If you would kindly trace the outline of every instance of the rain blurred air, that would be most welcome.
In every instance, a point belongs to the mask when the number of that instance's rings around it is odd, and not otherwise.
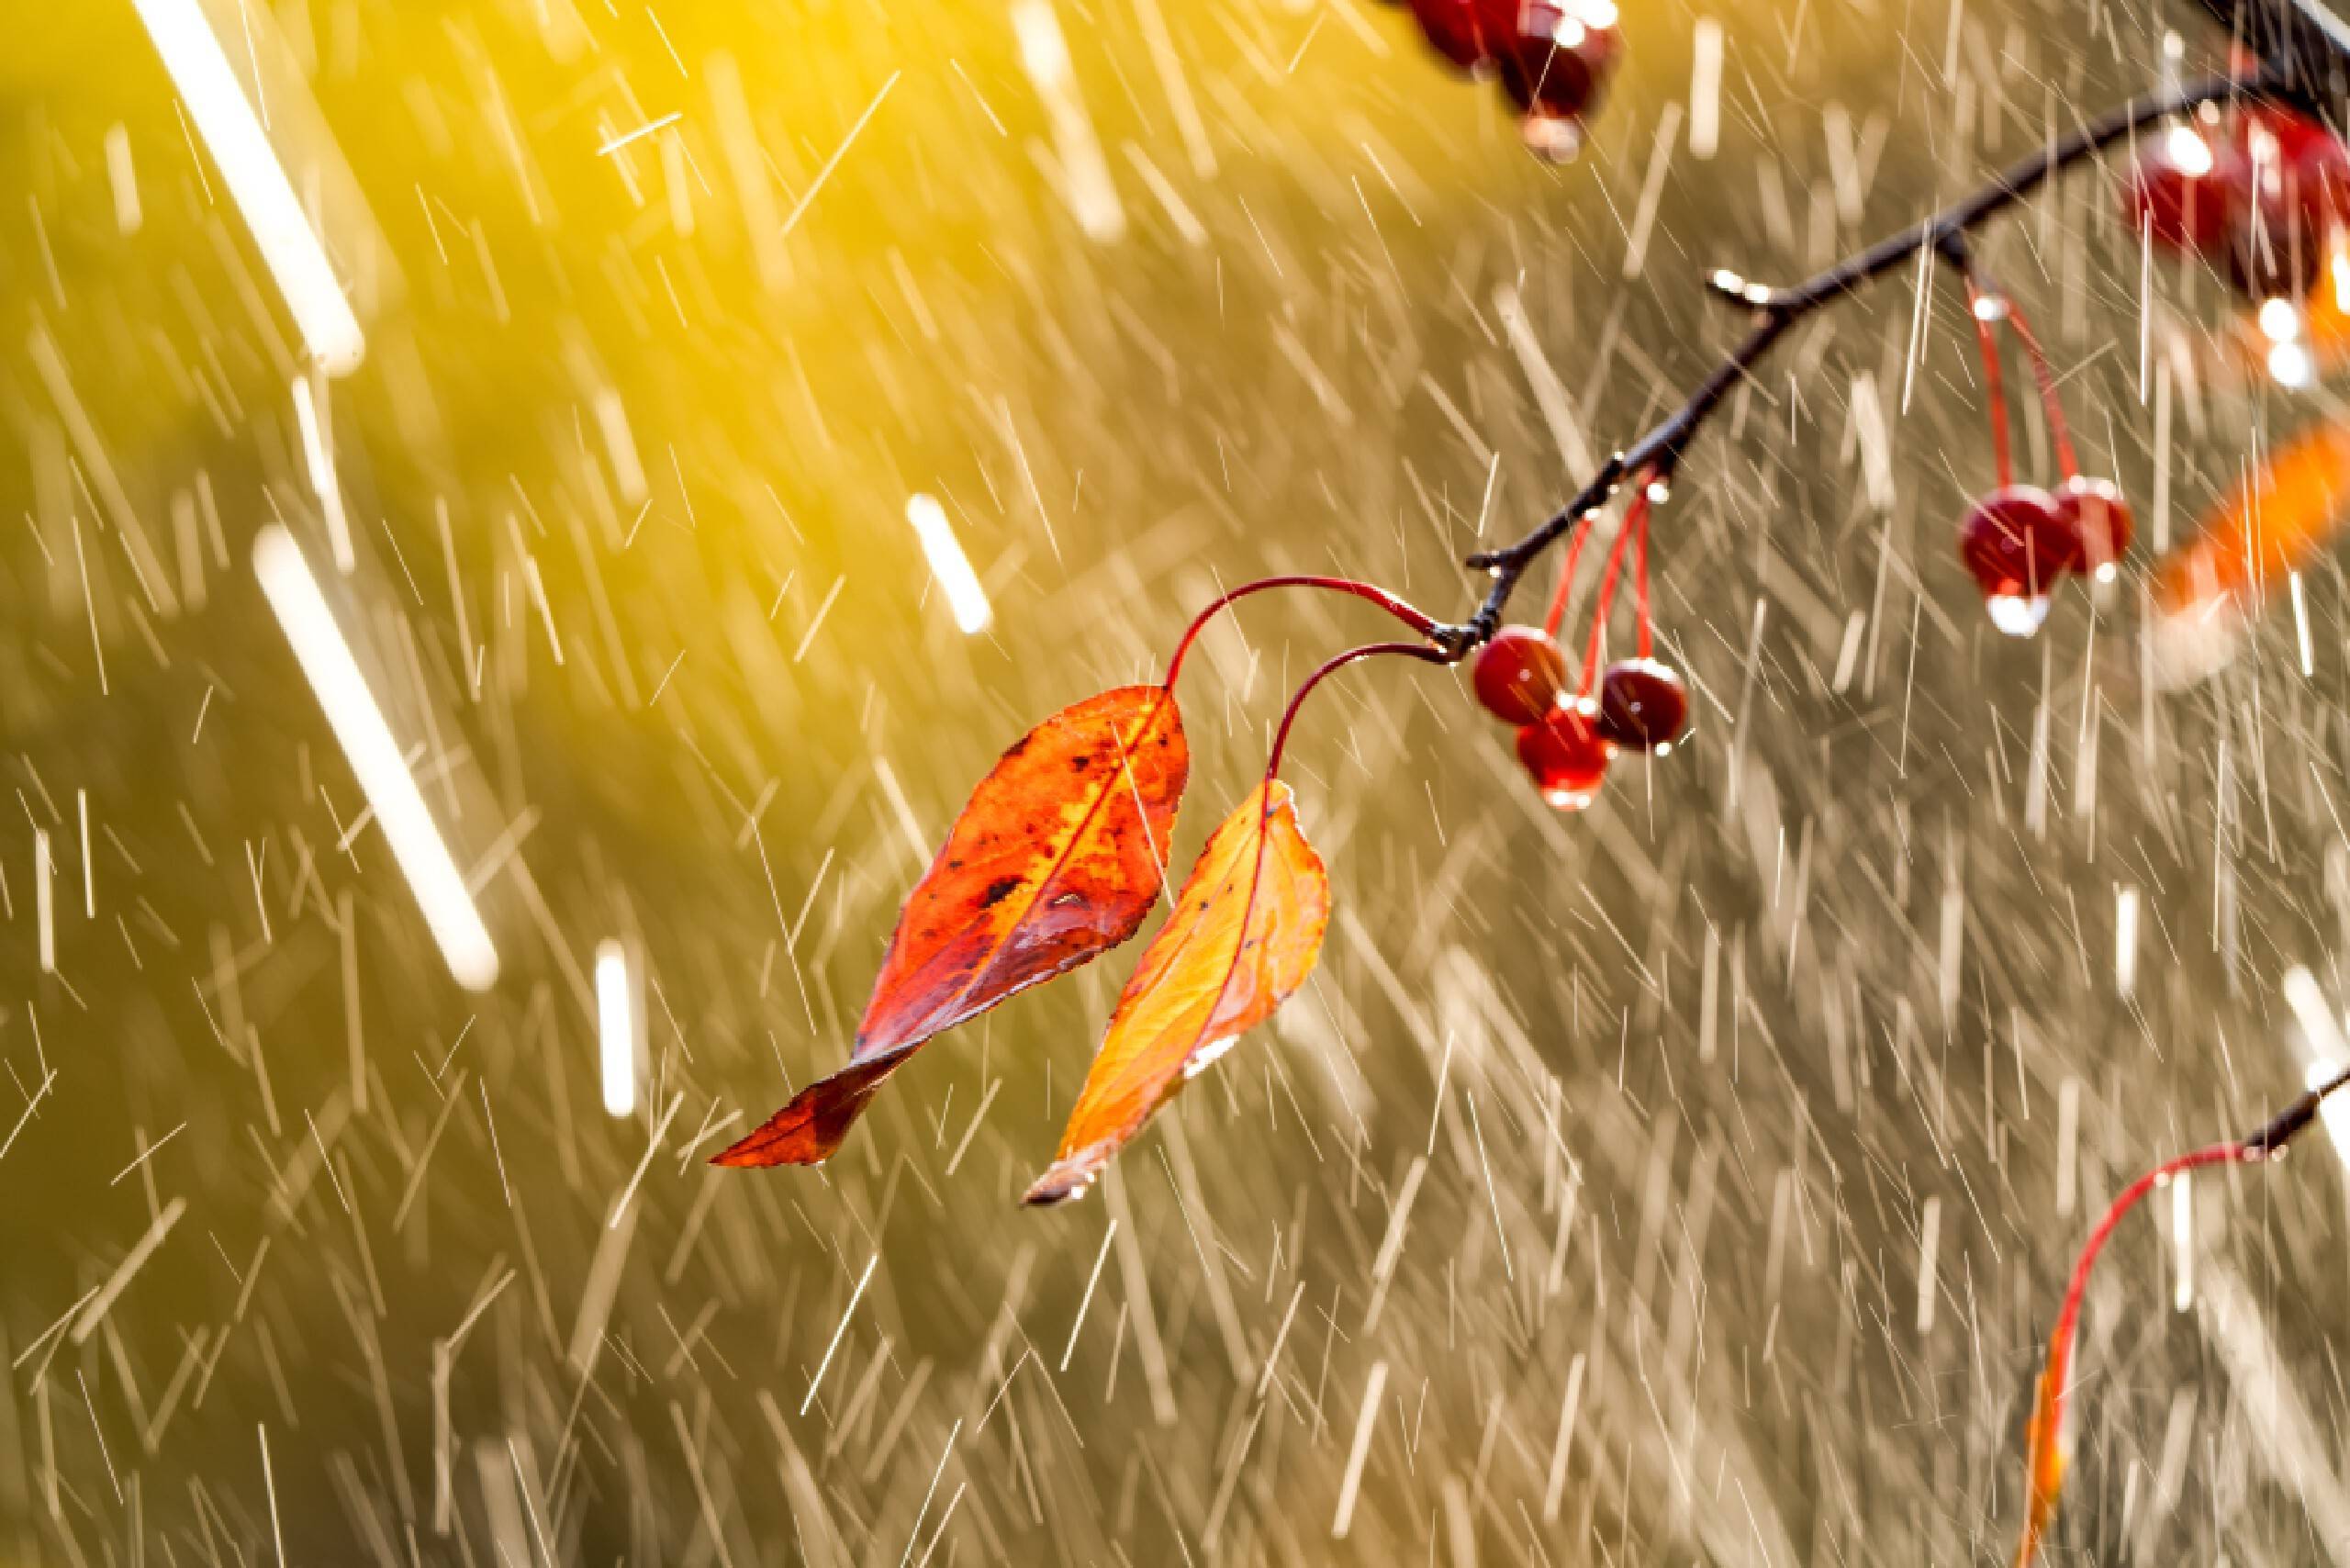
[[[1982,252],[2049,337],[2084,452],[2139,508],[2140,558],[2023,643],[1993,633],[1949,541],[1989,471],[1973,353],[1950,281],[1896,277],[1794,336],[1695,447],[1656,524],[1660,640],[1696,689],[1695,734],[1666,761],[1618,766],[1592,813],[1553,815],[1454,674],[1389,660],[1339,677],[1305,713],[1289,767],[1339,911],[1316,980],[1197,1082],[1085,1204],[1024,1213],[1134,948],[934,1043],[822,1170],[715,1171],[702,1159],[843,1059],[899,902],[995,755],[1053,708],[1158,670],[1190,612],[1267,571],[1343,571],[1459,617],[1482,589],[1457,559],[1523,531],[1698,377],[1740,324],[1700,286],[1707,268],[1789,280],[1908,221],[2103,107],[2221,50],[2185,7],[2028,0],[1629,0],[1625,70],[1580,162],[1530,161],[1496,91],[1439,69],[1401,13],[1359,0],[997,0],[911,7],[828,0],[87,0],[10,15],[0,84],[0,1562],[90,1564],[1863,1563],[2004,1562],[2020,1513],[2020,1426],[2072,1249],[2108,1196],[2154,1158],[2251,1126],[2342,1043],[2350,901],[2344,582],[2324,560],[2210,682],[2157,690],[2142,609],[2145,561],[2332,395],[2226,385],[2206,349],[2229,306],[2214,279],[2144,266],[2104,173],[2084,169],[1987,231]],[[2344,1168],[2315,1138],[2279,1169],[2203,1175],[2122,1232],[2089,1299],[2062,1562],[2350,1562]],[[1211,634],[1182,693],[1197,759],[1178,857],[1248,790],[1284,692],[1322,656],[1385,629],[1358,605],[1264,596]],[[364,339],[275,259],[140,11],[201,27]],[[2046,430],[2025,416],[2019,459],[2047,473]]]

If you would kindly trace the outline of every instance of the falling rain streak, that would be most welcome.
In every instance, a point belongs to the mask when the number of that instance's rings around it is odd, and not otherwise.
[[[137,1],[28,7],[0,54],[14,370],[0,386],[0,1562],[995,1567],[2012,1562],[2032,1383],[2083,1237],[2140,1170],[2251,1127],[2350,1062],[2350,612],[2337,546],[2350,251],[2299,302],[2237,297],[2224,255],[2175,259],[2132,218],[2121,182],[2147,151],[2223,161],[2224,110],[2146,126],[1973,230],[1968,255],[2040,334],[2082,469],[2120,482],[2140,535],[2117,563],[1985,611],[1954,536],[1997,473],[1961,263],[1911,253],[1737,372],[1651,510],[1648,629],[1690,715],[1670,756],[1619,751],[1583,815],[1545,804],[1464,670],[1382,658],[1333,678],[1294,725],[1284,769],[1335,907],[1312,978],[1256,1028],[1229,1030],[1074,1208],[1020,1209],[1170,902],[1137,899],[1132,940],[942,1035],[893,1077],[822,1170],[711,1169],[769,1110],[850,1063],[895,922],[970,791],[1040,714],[1158,679],[1192,610],[1264,574],[1345,573],[1458,619],[1494,584],[1460,557],[1520,537],[1690,390],[1774,299],[2143,91],[2225,69],[2228,40],[2198,10],[1978,0],[1622,6],[1623,57],[1569,164],[1528,159],[1506,73],[1452,71],[1404,6],[530,4]],[[2350,1249],[2350,1100],[2331,1100],[2292,1159],[2174,1180],[2113,1232],[2079,1323],[2055,1562],[2304,1562],[2350,1540],[2340,1300]],[[1358,599],[1252,597],[1203,633],[1179,682],[1190,787],[1149,858],[1169,889],[1259,779],[1287,691],[1382,619]],[[1638,478],[1622,475],[1565,589],[1569,693]],[[2016,482],[2065,479],[2026,355],[2003,342]],[[1639,644],[1628,543],[1600,672]],[[1043,900],[1020,929],[1054,952],[1083,904]],[[1556,550],[1532,565],[1505,617],[1543,617]],[[2307,485],[2232,496],[2296,453]]]

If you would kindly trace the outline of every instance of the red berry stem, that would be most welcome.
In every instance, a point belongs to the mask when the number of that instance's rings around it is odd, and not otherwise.
[[[2050,1342],[2039,1384],[2041,1391],[2028,1433],[2026,1458],[2026,1519],[2014,1561],[2015,1568],[2029,1568],[2054,1516],[2064,1462],[2061,1449],[2076,1327],[2090,1275],[2101,1250],[2121,1219],[2151,1191],[2185,1172],[2207,1165],[2237,1163],[2263,1157],[2247,1154],[2244,1144],[2231,1142],[2199,1148],[2167,1161],[2141,1176],[2114,1199],[2079,1252]]]
[[[1347,666],[1375,656],[1391,655],[1407,656],[1436,665],[1448,665],[1456,662],[1440,650],[1417,643],[1382,643],[1355,647],[1331,657],[1313,671],[1294,691],[1281,716],[1265,768],[1264,782],[1269,785],[1277,778],[1294,722],[1307,696],[1326,678]]]
[[[2079,471],[2052,368],[2036,334],[2031,329],[2020,308],[2011,300],[2006,300],[2007,323],[2027,353],[2042,400],[2059,470],[2064,479],[2076,478]]]
[[[1803,320],[1852,297],[1863,286],[1905,267],[1929,248],[1946,252],[1989,219],[2032,196],[2053,176],[2150,126],[2217,101],[2288,102],[2308,92],[2306,73],[2320,62],[2350,54],[2350,46],[2311,41],[2307,57],[2299,56],[2302,28],[2310,40],[2333,38],[2328,28],[2300,11],[2301,0],[2273,8],[2243,6],[2234,0],[2203,0],[2215,12],[2241,13],[2244,27],[2256,29],[2264,62],[2257,74],[2210,76],[2135,99],[2079,126],[2009,165],[1953,203],[1790,286],[1774,287],[1722,271],[1709,280],[1715,294],[1751,314],[1750,330],[1662,420],[1604,461],[1574,497],[1513,543],[1469,555],[1466,566],[1489,578],[1483,600],[1467,621],[1436,627],[1431,640],[1456,659],[1495,635],[1511,598],[1536,559],[1602,506],[1627,476],[1651,467],[1669,474],[1730,396],[1753,383],[1755,366]]]
[[[1645,660],[1652,656],[1652,626],[1651,610],[1649,559],[1649,526],[1651,508],[1645,485],[1641,497],[1633,510],[1638,530],[1634,546],[1639,657]],[[1635,520],[1628,517],[1628,524]]]
[[[1971,270],[1965,279],[1968,311],[1975,327],[1985,378],[1986,393],[1998,486],[2003,489],[2014,484],[2009,420],[1998,348],[1991,318],[2000,305],[1983,291]]]
[[[1557,582],[1543,625],[1544,632],[1554,639],[1557,635],[1567,608],[1577,563],[1584,544],[1593,531],[1595,513],[1586,513],[1579,521],[1562,560]]]
[[[1226,607],[1242,599],[1268,589],[1298,587],[1317,588],[1350,596],[1373,603],[1417,633],[1427,634],[1437,627],[1434,619],[1387,590],[1355,579],[1315,575],[1282,575],[1250,581],[1225,593],[1200,611],[1187,628],[1171,656],[1163,684],[1170,689],[1175,686],[1190,647],[1210,620]]]
[[[1619,571],[1627,548],[1636,534],[1644,534],[1650,505],[1647,476],[1642,476],[1610,551],[1596,599],[1578,696],[1588,701],[1595,689],[1606,624],[1611,613]]]
[[[2094,1264],[2118,1225],[2149,1193],[2182,1174],[2208,1165],[2262,1164],[2279,1157],[2287,1145],[2313,1121],[2324,1101],[2350,1083],[2349,1068],[2300,1095],[2288,1108],[2246,1138],[2203,1147],[2167,1160],[2139,1177],[2113,1200],[2078,1253],[2052,1336],[2041,1380],[2042,1400],[2032,1418],[2026,1455],[2027,1515],[2014,1562],[2015,1568],[2030,1568],[2054,1515],[2063,1460],[2052,1445],[2060,1444],[2078,1316]]]

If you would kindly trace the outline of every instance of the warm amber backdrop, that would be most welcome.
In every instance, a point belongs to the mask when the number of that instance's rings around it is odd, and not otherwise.
[[[275,1561],[258,1427],[289,1562],[1980,1562],[2005,1552],[2038,1338],[2085,1212],[2150,1156],[2202,1141],[2299,1086],[2279,978],[2294,963],[2333,992],[2349,925],[2341,581],[2331,563],[2308,581],[2316,676],[2299,672],[2289,617],[2265,627],[2255,656],[2199,689],[2152,696],[2141,681],[2135,576],[2096,610],[2076,591],[2042,643],[1991,635],[1947,545],[1964,495],[1989,479],[1961,322],[1945,296],[1912,377],[1905,282],[1799,335],[1696,454],[1658,519],[1660,626],[1701,694],[1694,743],[1576,821],[1552,817],[1452,676],[1399,665],[1340,677],[1301,730],[1292,771],[1339,914],[1317,981],[1239,1045],[1093,1200],[1038,1215],[1012,1201],[1048,1156],[1126,954],[938,1043],[822,1173],[708,1170],[692,1134],[843,1058],[898,898],[990,759],[1028,722],[1162,658],[1190,609],[1269,569],[1345,570],[1458,614],[1476,588],[1451,564],[1532,520],[1571,478],[1504,323],[1504,290],[1520,295],[1583,440],[1635,430],[1734,324],[1699,295],[1699,268],[1793,274],[1891,227],[2160,71],[2147,7],[1977,0],[1774,0],[1718,8],[1728,43],[1719,151],[1687,150],[1691,7],[1634,0],[1628,67],[1579,164],[1531,164],[1494,93],[1448,80],[1398,15],[1357,0],[1111,0],[1058,8],[1128,227],[1089,240],[1057,195],[1043,108],[1001,6],[600,0],[252,0],[239,65],[306,82],[353,185],[319,177],[337,258],[353,274],[371,356],[332,399],[359,569],[336,591],[506,962],[496,990],[459,991],[253,586],[253,532],[278,515],[326,560],[286,396],[288,332],[241,228],[213,201],[127,0],[19,8],[0,45],[0,1138],[53,1069],[48,1097],[0,1159],[0,1361],[104,1282],[163,1204],[186,1213],[101,1327],[8,1372],[0,1401],[0,1553],[28,1562]],[[2344,1277],[2333,1154],[2198,1183],[2202,1294],[2171,1316],[2168,1206],[2114,1252],[2093,1298],[2067,1540],[2098,1561],[2316,1561],[2339,1462]],[[2103,179],[2087,173],[1999,227],[1986,253],[2036,308],[2088,450],[2141,503],[2142,539],[2180,534],[2261,431],[2289,428],[2314,404],[2176,382],[2172,451],[2140,398],[2140,263]],[[1360,609],[1259,599],[1209,643],[1184,695],[1197,756],[1185,857],[1259,767],[1279,693],[1348,636],[1378,630]],[[599,941],[641,943],[649,965],[656,1106],[682,1098],[629,1206],[606,1339],[584,1383],[570,1354],[609,1215],[648,1139],[600,1108],[583,973]],[[136,516],[196,545],[177,614],[150,607],[29,343],[47,334]],[[943,498],[994,599],[986,635],[959,635],[902,520],[910,491]],[[763,280],[725,136],[731,70],[762,155],[773,228],[812,191]],[[454,1361],[447,1406],[454,1536],[436,1532],[434,1344],[511,1271]],[[37,970],[30,834],[59,846],[61,977]],[[1375,1378],[1352,1535],[1328,1540],[1361,1403]],[[2133,998],[2116,994],[2117,888],[2141,890]],[[126,129],[143,226],[122,233],[104,139]],[[2272,1338],[2308,1441],[2259,1399]],[[2154,292],[2190,324],[2217,294],[2154,269]],[[272,125],[297,158],[322,149],[282,90]],[[1579,1391],[1553,1522],[1543,1521],[1563,1401]],[[868,1258],[879,1256],[813,1402],[800,1413]],[[87,792],[95,918],[84,914],[76,792]],[[367,1064],[367,1110],[352,1113],[351,1015]],[[1064,1372],[1106,1223],[1120,1223]],[[676,124],[611,153],[606,142],[670,113]]]

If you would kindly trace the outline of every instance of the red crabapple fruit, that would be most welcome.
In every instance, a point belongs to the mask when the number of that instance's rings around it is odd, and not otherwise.
[[[1462,71],[1475,70],[1488,60],[1494,45],[1503,35],[1492,26],[1487,7],[1478,0],[1409,0],[1410,7],[1431,48]]]
[[[2173,251],[2205,256],[2217,255],[2227,246],[2231,218],[2251,184],[2250,163],[2239,138],[2223,130],[2182,121],[2155,135],[2139,154],[2128,176],[2126,191],[2132,230],[2146,231],[2154,243]]]
[[[1982,592],[1994,626],[2009,636],[2033,635],[2046,618],[2052,588],[2065,572],[2080,568],[2084,545],[2069,514],[2049,492],[2032,485],[2010,485],[1995,489],[1976,501],[1961,527],[1960,553]]]
[[[1545,156],[1570,156],[1580,144],[1582,122],[1597,108],[1623,52],[1617,6],[1610,0],[1484,0],[1494,53],[1504,86],[1526,115],[1522,129],[1529,148]]]
[[[2120,559],[2127,553],[2133,532],[2133,515],[2119,486],[2108,479],[2076,476],[2063,482],[2056,492],[2056,501],[2082,551],[2081,566],[2099,581],[2111,581],[2116,575]]]
[[[1560,811],[1581,811],[1591,804],[1602,784],[1613,748],[1598,733],[1595,717],[1587,705],[1580,702],[1556,706],[1542,722],[1520,728],[1516,735],[1517,756],[1549,804]]]
[[[1665,756],[1686,730],[1690,704],[1686,687],[1675,670],[1651,657],[1621,660],[1606,668],[1602,678],[1595,727],[1601,738],[1623,749]]]
[[[1539,628],[1523,625],[1504,626],[1480,652],[1472,669],[1472,687],[1481,704],[1504,722],[1520,726],[1540,722],[1557,704],[1566,680],[1565,656],[1553,636]]]

